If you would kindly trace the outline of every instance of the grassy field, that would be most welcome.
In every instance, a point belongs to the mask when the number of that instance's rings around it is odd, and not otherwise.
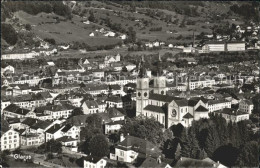
[[[122,40],[114,38],[110,38],[100,35],[92,37],[88,36],[91,32],[95,32],[96,28],[97,29],[102,27],[95,24],[91,24],[87,25],[81,22],[82,19],[77,16],[73,17],[72,21],[61,21],[58,23],[56,23],[56,20],[52,18],[58,16],[54,14],[47,14],[43,13],[33,16],[24,12],[20,11],[15,13],[15,16],[19,18],[19,19],[22,24],[26,24],[28,23],[32,25],[33,25],[33,31],[36,35],[42,39],[47,38],[51,38],[55,39],[56,43],[59,44],[65,43],[69,43],[74,41],[83,42],[90,46],[96,46],[103,45],[116,44]],[[61,18],[62,20],[62,17],[58,17]]]
[[[13,158],[9,157],[8,165],[12,168],[13,167],[24,168],[28,167],[26,168],[35,168],[33,167],[42,168],[46,168],[43,166],[32,163],[21,162],[16,160]]]
[[[42,13],[35,15],[31,15],[21,11],[15,13],[14,15],[19,19],[19,23],[25,24],[30,23],[33,27],[32,31],[35,35],[43,39],[46,38],[54,38],[57,44],[60,44],[74,42],[83,42],[92,47],[92,46],[111,45],[116,44],[121,41],[121,39],[104,37],[101,33],[96,33],[96,29],[104,28],[109,29],[102,20],[108,18],[109,18],[112,24],[120,24],[123,29],[127,31],[129,27],[133,27],[136,33],[137,39],[149,41],[153,41],[157,40],[172,44],[181,43],[192,43],[192,36],[194,31],[195,36],[203,32],[207,34],[212,34],[212,26],[228,23],[243,24],[242,18],[234,14],[228,15],[226,19],[220,18],[224,15],[226,15],[229,11],[230,6],[237,2],[203,2],[202,5],[197,5],[196,10],[199,16],[195,17],[177,13],[175,10],[171,11],[164,9],[151,9],[156,13],[161,13],[160,17],[156,15],[152,16],[147,14],[147,8],[143,7],[137,7],[135,12],[129,12],[128,5],[123,6],[115,2],[109,2],[93,1],[89,2],[92,6],[86,5],[88,3],[81,1],[77,1],[77,5],[72,10],[75,12],[81,13],[85,11],[82,17],[74,14],[72,20],[62,21],[64,18],[51,13],[51,14]],[[93,11],[95,17],[97,21],[88,25],[83,23],[82,20],[86,21],[89,16],[89,11]],[[167,23],[164,19],[167,15],[172,17],[172,23]],[[162,27],[161,31],[151,31],[151,29]],[[171,3],[169,5],[183,5],[179,2]],[[185,20],[185,27],[179,27],[183,20]],[[95,31],[95,36],[90,38],[89,34]],[[194,7],[194,3],[190,3],[188,7]],[[59,18],[61,21],[57,23],[56,18]],[[221,19],[216,19],[217,16]]]

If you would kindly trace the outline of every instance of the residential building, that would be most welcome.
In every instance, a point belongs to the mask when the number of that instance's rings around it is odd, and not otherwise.
[[[11,128],[11,129],[9,128],[5,128],[7,129],[2,128],[1,131],[1,151],[6,150],[13,150],[19,147],[20,145],[20,139],[19,132],[18,132]]]
[[[107,163],[108,162],[104,159],[100,157],[96,157],[91,155],[88,156],[83,158],[84,159],[83,168],[105,168],[105,167]]]
[[[254,106],[252,102],[253,101],[247,100],[241,100],[239,103],[239,110],[243,112],[251,114],[253,110]]]

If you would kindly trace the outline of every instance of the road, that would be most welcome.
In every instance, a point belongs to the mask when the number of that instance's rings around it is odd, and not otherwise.
[[[27,151],[23,151],[24,153],[32,156],[33,160],[33,161],[35,164],[39,164],[47,167],[58,168],[62,168],[64,167],[53,163],[52,163],[45,161],[45,156],[41,154],[37,154],[32,152]]]

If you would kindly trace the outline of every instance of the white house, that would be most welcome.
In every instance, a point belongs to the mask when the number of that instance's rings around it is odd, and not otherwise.
[[[249,113],[246,113],[239,110],[235,110],[230,108],[224,108],[224,109],[219,111],[215,111],[214,114],[216,114],[220,115],[224,118],[225,118],[227,122],[233,121],[231,122],[235,123],[233,122],[238,122],[244,120],[249,120]]]
[[[1,151],[6,150],[13,150],[19,147],[20,142],[20,138],[19,133],[11,128],[11,129],[4,130],[2,127],[1,134]]]
[[[84,101],[81,106],[83,110],[84,114],[91,114],[98,113],[99,111],[99,106],[97,102],[93,100],[89,100],[91,101]]]
[[[97,157],[90,155],[86,157],[84,157],[84,161],[83,166],[85,168],[105,168],[105,167],[107,163],[108,162],[104,159],[100,157]]]
[[[15,68],[13,66],[9,65],[3,68],[3,72],[7,72],[8,71],[10,73],[15,73]]]
[[[239,110],[243,112],[251,114],[254,107],[254,106],[252,102],[253,101],[247,100],[241,100],[239,103]]]

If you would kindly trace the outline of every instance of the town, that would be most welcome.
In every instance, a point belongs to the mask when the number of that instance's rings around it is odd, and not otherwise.
[[[207,17],[201,28],[189,30],[186,37],[172,28],[177,27],[185,30],[199,22],[192,18],[199,18],[199,14],[209,2],[189,4],[182,8],[176,1],[175,17],[171,14],[172,10],[162,2],[155,2],[161,5],[158,9],[151,4],[149,10],[145,8],[147,4],[143,2],[101,2],[62,1],[52,2],[3,2],[2,8],[4,15],[2,19],[1,56],[1,167],[74,167],[93,168],[116,167],[162,167],[166,168],[177,167],[259,167],[259,150],[258,137],[260,128],[259,123],[259,100],[260,96],[259,85],[260,16],[246,15],[240,11],[248,8],[259,14],[260,3],[223,3],[211,2],[217,5],[228,6],[230,16],[225,16],[225,26],[211,23],[220,21],[221,14],[212,16],[211,20]],[[113,23],[115,18],[131,19],[128,24],[133,27],[124,28],[120,23]],[[78,39],[87,39],[89,43],[76,41]],[[158,21],[163,27],[154,26]],[[210,29],[205,30],[206,25],[212,25]],[[182,21],[176,18],[185,15]],[[83,26],[85,34],[80,36]],[[44,17],[48,22],[40,22]],[[148,39],[155,35],[157,39]],[[155,23],[147,22],[148,18]],[[193,11],[191,15],[188,11]]]

